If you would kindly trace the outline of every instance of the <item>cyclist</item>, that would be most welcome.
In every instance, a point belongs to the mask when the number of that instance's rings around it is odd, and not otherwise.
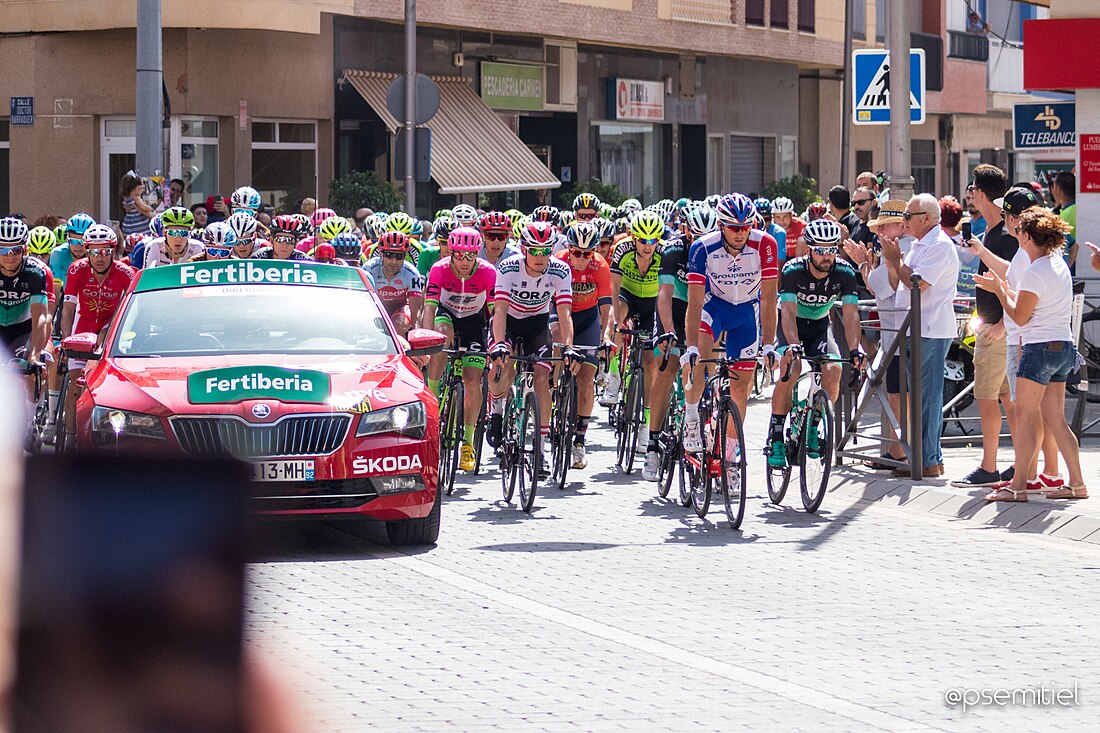
[[[457,228],[457,222],[448,216],[435,220],[432,228],[434,245],[424,245],[418,258],[417,267],[425,283],[432,267],[440,260],[450,256],[450,252],[448,238],[451,232]]]
[[[53,318],[56,296],[56,290],[52,271],[48,265],[50,255],[55,246],[56,242],[53,232],[47,227],[40,226],[29,230],[27,240],[28,256],[44,268],[48,278],[47,288],[48,304],[48,315]]]
[[[330,243],[333,248],[335,260],[334,264],[357,267],[362,250],[362,245],[361,241],[357,235],[350,232],[337,235]]]
[[[804,237],[809,249],[809,254],[788,261],[782,269],[778,298],[781,305],[777,352],[781,355],[780,370],[785,376],[790,365],[790,379],[776,382],[772,398],[772,415],[770,427],[768,465],[780,469],[786,467],[786,451],[784,443],[784,421],[791,408],[794,387],[801,370],[801,357],[840,356],[831,332],[830,313],[837,301],[841,304],[845,335],[857,368],[862,368],[863,354],[860,344],[861,330],[858,309],[858,283],[855,269],[847,261],[836,258],[843,235],[841,226],[830,219],[818,218],[806,225]],[[839,363],[834,362],[821,365],[821,384],[831,401],[837,400],[842,369]],[[807,437],[808,448],[812,451],[818,449],[816,426],[811,424]]]
[[[501,440],[505,394],[514,377],[515,365],[509,358],[517,341],[522,340],[522,356],[547,354],[552,346],[550,342],[549,315],[552,304],[558,316],[565,357],[572,367],[579,355],[572,348],[573,338],[571,312],[572,290],[570,269],[566,262],[551,257],[555,228],[546,222],[531,222],[522,232],[522,253],[507,259],[499,265],[492,321],[492,345],[489,351],[491,360],[500,367],[500,379],[490,381],[491,412],[487,438],[490,446],[498,448]],[[534,369],[536,390],[540,404],[540,452],[545,453],[545,440],[548,435],[551,409],[549,379],[551,363],[539,361]],[[542,462],[541,476],[550,475],[546,463]]]
[[[786,251],[783,259],[791,259],[797,256],[797,250],[802,241],[802,236],[806,222],[794,215],[794,204],[788,197],[779,197],[772,201],[773,222],[785,232],[785,241]]]
[[[694,242],[689,253],[689,270],[688,307],[685,319],[685,328],[688,346],[681,358],[681,364],[689,366],[688,376],[694,371],[693,362],[701,356],[711,359],[715,343],[722,333],[726,334],[726,357],[738,360],[734,368],[745,376],[755,371],[757,355],[772,359],[777,317],[777,283],[779,273],[775,239],[752,225],[756,212],[751,200],[740,193],[724,195],[716,208],[719,230],[705,235]],[[702,438],[699,427],[699,403],[706,379],[691,379],[685,395],[685,451],[696,452],[702,451]],[[748,395],[753,383],[751,378],[731,379],[731,395],[743,417],[746,413]]]
[[[364,266],[375,284],[375,288],[399,334],[403,336],[420,321],[422,302],[422,278],[414,265],[406,261],[409,245],[408,236],[398,231],[391,231],[381,235],[376,248],[378,254],[370,259]]]
[[[616,234],[616,228],[614,222],[606,218],[596,218],[592,223],[598,228],[599,234],[599,243],[597,247],[597,253],[606,260],[610,261],[612,242]]]
[[[191,211],[183,207],[172,207],[163,212],[161,218],[164,229],[164,237],[152,240],[146,244],[144,255],[144,269],[184,262],[203,252],[203,243],[199,240],[191,238],[191,233],[195,223],[195,218]]]
[[[472,227],[476,226],[478,215],[477,209],[468,204],[461,204],[454,206],[451,212],[451,216],[457,223],[461,227]]]
[[[785,230],[776,224],[774,221],[772,202],[765,197],[761,197],[754,200],[754,205],[764,225],[757,227],[772,235],[777,243],[777,253],[780,263],[787,260],[786,249],[787,234]]]
[[[246,213],[254,217],[259,210],[262,204],[260,194],[253,188],[246,185],[235,190],[231,196],[230,203],[230,211],[233,213],[241,212]]]
[[[574,198],[572,205],[572,210],[576,221],[581,222],[590,222],[598,217],[601,203],[598,197],[590,193],[581,193]]]
[[[447,348],[484,346],[486,342],[487,311],[498,276],[494,267],[477,256],[482,245],[480,233],[469,227],[458,227],[448,235],[448,244],[451,254],[432,267],[425,293],[424,323],[429,324],[447,336]],[[460,448],[459,469],[471,472],[476,466],[475,437],[477,423],[484,400],[482,392],[482,375],[486,362],[484,357],[466,356],[461,364],[464,389],[464,435]],[[447,355],[437,352],[428,363],[427,380],[430,389],[437,394]]]
[[[248,259],[256,252],[256,239],[259,229],[259,223],[252,214],[247,211],[237,211],[231,215],[226,222],[235,234],[235,239],[230,258],[237,259]]]
[[[203,242],[204,248],[203,252],[190,258],[188,262],[195,262],[212,260],[227,259],[231,257],[236,241],[236,235],[234,229],[226,222],[215,222],[208,225],[203,231]]]
[[[572,455],[572,468],[581,469],[587,466],[585,454],[586,433],[590,422],[594,398],[594,381],[599,362],[598,354],[594,348],[603,344],[611,344],[613,323],[610,318],[612,299],[609,264],[596,253],[599,231],[589,222],[578,221],[567,230],[568,249],[553,256],[569,264],[572,276],[571,316],[574,346],[594,347],[582,354],[583,363],[577,374],[577,418]]]
[[[500,212],[490,212],[479,218],[478,228],[481,233],[484,244],[479,254],[480,257],[495,267],[510,257],[520,253],[519,248],[513,245],[509,239],[509,233],[513,227],[508,216]]]
[[[28,227],[19,218],[7,217],[0,220],[0,339],[9,352],[16,355],[23,349],[26,361],[35,363],[43,353],[49,339],[50,321],[48,313],[48,303],[53,284],[47,269],[38,258],[27,256]]]
[[[130,254],[130,261],[131,265],[135,271],[143,268],[145,257],[145,250],[147,246],[153,239],[162,238],[164,235],[161,214],[157,213],[149,222],[149,233],[138,242],[134,246]]]
[[[70,218],[66,224],[66,243],[55,248],[50,255],[50,268],[54,274],[55,288],[60,291],[64,287],[70,267],[76,262],[84,258],[86,253],[82,240],[86,232],[95,222],[89,214],[79,213]]]
[[[252,255],[252,259],[280,259],[302,261],[310,261],[308,255],[298,249],[299,243],[306,238],[309,231],[309,222],[298,215],[281,215],[274,218],[271,224],[271,246],[259,249]]]

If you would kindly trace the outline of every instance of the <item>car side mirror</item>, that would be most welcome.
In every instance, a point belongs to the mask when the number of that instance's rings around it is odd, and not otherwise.
[[[406,337],[410,347],[405,352],[407,356],[429,356],[440,352],[446,342],[446,335],[433,330],[420,328],[410,330]]]
[[[68,356],[88,360],[99,360],[102,356],[102,351],[97,351],[97,335],[91,332],[76,334],[62,340],[62,346],[63,352]]]

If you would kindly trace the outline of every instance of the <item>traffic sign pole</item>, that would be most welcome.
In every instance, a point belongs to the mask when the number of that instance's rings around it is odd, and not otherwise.
[[[890,124],[887,130],[887,173],[891,199],[907,200],[913,195],[914,181],[911,174],[910,47],[910,31],[908,17],[908,3],[892,0],[888,5],[888,38],[890,65]]]
[[[416,200],[415,161],[416,73],[416,0],[405,0],[405,30],[406,72],[404,125],[405,131],[404,142],[405,174],[405,211],[411,215],[415,212]]]

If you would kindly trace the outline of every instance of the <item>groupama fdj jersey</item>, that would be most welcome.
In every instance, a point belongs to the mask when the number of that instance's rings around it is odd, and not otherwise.
[[[262,284],[316,285],[357,289],[367,289],[357,268],[341,268],[294,261],[271,261],[235,260],[226,262],[212,261],[167,266],[143,271],[137,290],[142,291],[209,285]]]

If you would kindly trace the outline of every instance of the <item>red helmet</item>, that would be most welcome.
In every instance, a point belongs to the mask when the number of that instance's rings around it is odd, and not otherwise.
[[[449,234],[448,239],[448,245],[452,251],[465,252],[479,252],[482,245],[482,236],[477,230],[471,227],[458,227]]]
[[[547,222],[536,221],[529,224],[522,230],[521,239],[523,246],[528,247],[534,246],[535,247],[550,246],[554,243],[556,236],[555,228]]]
[[[821,202],[815,202],[810,204],[807,210],[807,215],[810,220],[816,220],[825,217],[828,212],[825,203]]]
[[[272,235],[279,234],[291,234],[300,239],[309,235],[308,222],[298,217],[301,215],[281,215],[273,218],[270,229]]]
[[[127,252],[131,252],[136,246],[139,243],[149,235],[143,232],[137,232],[126,236],[124,242],[124,250]]]
[[[321,243],[314,248],[313,253],[313,259],[318,262],[325,263],[335,262],[336,256],[335,248],[330,243]]]
[[[391,231],[383,234],[379,239],[377,243],[377,247],[380,252],[398,252],[404,254],[408,251],[409,243],[408,237],[403,232],[395,231]]]
[[[491,211],[481,216],[477,223],[477,227],[481,232],[492,231],[510,231],[512,227],[510,219],[503,212],[497,211]]]

